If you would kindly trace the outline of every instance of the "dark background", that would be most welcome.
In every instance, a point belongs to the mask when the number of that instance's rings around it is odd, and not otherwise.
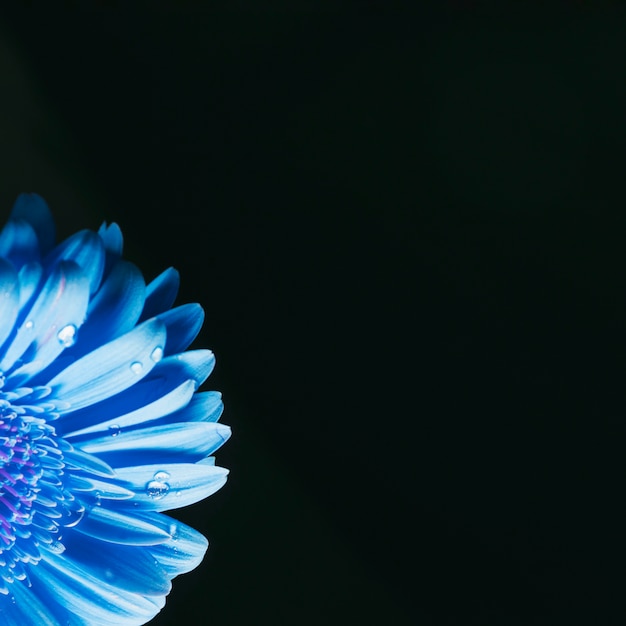
[[[117,7],[76,2],[71,10],[0,8],[2,206],[7,213],[18,191],[37,191],[46,197],[59,219],[61,236],[105,220],[119,222],[126,236],[126,253],[150,279],[171,264],[183,275],[179,302],[200,301],[208,316],[196,345],[212,347],[219,363],[206,388],[222,389],[233,438],[217,455],[232,476],[221,493],[176,515],[203,531],[213,544],[201,568],[177,581],[166,608],[153,624],[351,624],[525,626],[577,623],[623,624],[625,617],[626,518],[623,503],[626,480],[626,204],[624,196],[626,132],[626,12],[609,3],[555,2],[540,10],[518,3],[490,12],[479,2],[440,2],[413,12],[301,0],[297,2],[204,4],[205,9],[156,2]]]

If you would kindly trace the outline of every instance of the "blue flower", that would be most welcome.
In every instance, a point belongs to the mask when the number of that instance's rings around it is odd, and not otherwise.
[[[0,624],[6,626],[143,625],[163,608],[173,578],[198,566],[208,546],[205,538],[195,530],[161,512],[197,502],[213,493],[225,483],[227,470],[215,466],[211,454],[230,436],[230,428],[217,423],[223,409],[220,393],[196,391],[214,367],[214,355],[208,350],[185,351],[200,330],[204,313],[197,303],[172,308],[179,282],[177,271],[168,269],[146,286],[138,268],[122,258],[122,235],[117,225],[103,225],[97,232],[82,230],[55,247],[54,225],[46,203],[37,194],[19,195],[6,226],[0,233]]]

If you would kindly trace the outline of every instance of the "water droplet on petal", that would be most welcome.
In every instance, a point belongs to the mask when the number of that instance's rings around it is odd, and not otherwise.
[[[158,363],[163,357],[163,348],[160,346],[156,346],[150,355],[152,360],[156,363]]]
[[[170,486],[166,481],[171,476],[166,472],[160,471],[155,473],[153,479],[146,484],[146,492],[148,496],[154,499],[162,499],[169,492]]]
[[[75,344],[76,338],[77,327],[73,324],[69,324],[60,329],[57,334],[57,338],[61,344],[65,347],[69,347]]]
[[[130,368],[133,373],[137,374],[137,375],[141,373],[143,369],[143,365],[140,361],[135,361],[131,363]]]
[[[113,424],[109,426],[108,431],[109,429],[109,434],[113,437],[115,437],[119,435],[121,431],[121,427],[117,424]]]
[[[178,540],[178,528],[177,524],[173,523],[171,523],[168,528],[168,532],[174,541]]]
[[[24,327],[29,330],[32,330],[34,327],[34,323],[32,320],[28,320],[25,324]]]

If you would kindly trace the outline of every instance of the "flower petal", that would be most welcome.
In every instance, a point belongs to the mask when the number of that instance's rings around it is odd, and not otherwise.
[[[42,602],[35,592],[24,583],[19,582],[11,586],[11,593],[13,597],[13,601],[5,602],[0,602],[0,623],[4,626],[59,626],[59,622],[52,618],[50,612],[50,607]]]
[[[72,533],[65,542],[66,548],[63,556],[74,561],[78,566],[82,565],[90,574],[112,586],[128,592],[144,595],[166,595],[171,590],[171,583],[166,571],[156,562],[146,546],[129,546],[117,545],[112,549],[103,549],[102,541],[79,533]]]
[[[137,594],[129,593],[108,584],[90,573],[88,569],[61,555],[49,553],[33,571],[38,593],[52,604],[58,603],[63,611],[68,611],[63,624],[68,623],[72,626],[95,624],[102,626],[137,626],[150,620],[159,610],[158,606],[152,601]]]
[[[146,289],[146,297],[143,311],[139,321],[143,321],[167,310],[171,307],[175,300],[179,289],[180,277],[178,271],[170,267],[149,283]]]
[[[91,294],[95,293],[101,281],[104,267],[104,245],[100,237],[92,231],[84,230],[76,233],[58,246],[44,259],[44,266],[50,267],[62,260],[72,260],[83,269],[89,281]]]
[[[80,331],[80,339],[69,353],[73,358],[77,358],[131,330],[135,325],[143,308],[145,289],[145,284],[141,273],[137,267],[131,263],[124,261],[118,261],[98,291],[90,302],[86,321]]]
[[[17,374],[13,384],[20,385],[31,375],[39,371],[64,350],[63,336],[59,336],[60,332],[69,328],[73,329],[71,336],[82,323],[87,307],[89,295],[87,282],[82,272],[75,263],[66,261],[58,264],[47,280],[30,310],[22,315],[23,322],[0,362],[0,370],[7,372],[19,358],[28,365],[21,368],[21,374]],[[27,348],[31,354],[26,354]]]
[[[176,464],[161,463],[150,465],[142,465],[130,467],[117,468],[116,473],[127,489],[135,492],[135,496],[131,499],[118,502],[118,506],[128,510],[138,505],[142,510],[164,511],[184,507],[199,501],[211,495],[225,484],[228,473],[227,469],[209,465],[188,463]]]
[[[221,401],[222,393],[215,391],[209,391],[196,393],[187,406],[172,415],[169,421],[186,422],[192,422],[201,421],[214,422],[218,421],[223,411],[224,407],[222,400]]]
[[[0,347],[7,338],[11,332],[14,324],[16,320],[19,308],[19,285],[17,273],[12,265],[0,257],[0,320],[2,320],[2,324],[0,324]]]
[[[19,272],[20,299],[19,303],[20,311],[24,308],[36,292],[40,285],[43,272],[42,266],[38,263],[33,262],[23,265]]]
[[[158,315],[158,318],[162,320],[167,328],[167,340],[164,352],[167,356],[184,351],[191,343],[195,339],[201,328],[204,320],[204,312],[201,306],[195,303],[190,303],[175,308]]]
[[[161,348],[165,341],[165,327],[157,318],[145,322],[128,333],[88,354],[66,368],[48,383],[53,390],[53,396],[71,404],[69,412],[100,401],[122,391],[135,383],[148,373],[155,364],[151,357],[156,348]]]
[[[124,545],[153,545],[161,543],[170,537],[169,533],[148,522],[137,519],[135,515],[130,515],[101,506],[96,506],[89,512],[73,530],[91,537],[107,542]]]
[[[23,220],[30,224],[37,236],[41,255],[45,255],[53,248],[55,239],[55,227],[51,212],[47,204],[43,198],[35,193],[21,193],[14,203],[10,217],[13,220]]]
[[[99,421],[94,425],[67,433],[66,438],[74,443],[90,439],[96,433],[101,435],[105,433],[110,436],[114,432],[116,436],[121,431],[137,425],[142,425],[162,416],[172,413],[189,402],[194,394],[195,386],[193,381],[187,380],[171,391],[163,395],[153,402],[143,405],[137,409],[122,415],[115,416],[103,422]],[[112,415],[103,411],[98,417],[102,420],[102,415]],[[94,411],[100,413],[100,406],[94,407]]]
[[[165,568],[171,577],[190,571],[199,565],[208,547],[208,541],[201,533],[181,522],[162,514],[151,512],[147,513],[137,512],[138,518],[145,520],[168,532],[171,538],[160,544],[147,548],[161,566]]]
[[[19,219],[9,221],[0,233],[0,257],[10,260],[15,267],[19,269],[23,265],[31,260],[39,258],[39,243],[35,232],[31,225],[23,220]]]
[[[230,436],[230,428],[219,423],[207,422],[193,422],[195,423],[169,424],[145,428],[140,428],[118,433],[114,438],[109,434],[81,442],[80,448],[87,453],[100,456],[110,453],[116,454],[127,453],[125,457],[144,451],[158,452],[164,457],[183,454],[204,457],[211,453],[223,444]],[[119,467],[120,463],[112,464]]]

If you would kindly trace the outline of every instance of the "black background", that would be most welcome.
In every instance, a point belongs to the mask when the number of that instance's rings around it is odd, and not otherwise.
[[[0,9],[3,83],[0,199],[7,212],[17,192],[30,189],[45,195],[58,218],[61,236],[108,219],[123,226],[127,254],[150,279],[170,264],[182,272],[181,301],[200,301],[208,316],[196,345],[212,347],[219,363],[206,388],[222,389],[233,437],[217,457],[232,472],[227,486],[209,500],[176,514],[208,535],[212,545],[200,569],[176,581],[168,605],[153,624],[302,624],[539,625],[575,623],[623,624],[625,613],[626,370],[626,205],[624,194],[626,131],[626,13],[608,3],[553,2],[549,11],[515,3],[494,12],[478,2],[440,2],[409,13],[389,4],[383,13],[369,6],[300,1],[286,3],[179,5],[147,2],[121,7],[78,3],[60,13],[36,7]]]

